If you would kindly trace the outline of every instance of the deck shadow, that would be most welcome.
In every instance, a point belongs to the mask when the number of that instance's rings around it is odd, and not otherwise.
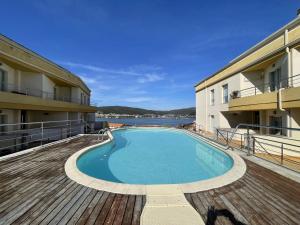
[[[246,225],[245,223],[238,221],[232,213],[227,209],[215,209],[215,207],[214,206],[210,206],[207,213],[207,218],[206,225],[215,225],[216,223],[217,217],[222,216],[228,218],[233,225]]]

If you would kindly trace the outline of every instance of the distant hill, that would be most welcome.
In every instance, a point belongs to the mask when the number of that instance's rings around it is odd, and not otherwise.
[[[114,113],[115,114],[122,114],[141,115],[150,114],[163,115],[167,114],[184,115],[188,115],[192,116],[195,115],[195,107],[186,108],[170,110],[165,111],[159,110],[150,110],[146,109],[129,107],[123,106],[105,106],[101,107],[98,107],[98,111],[104,114]]]

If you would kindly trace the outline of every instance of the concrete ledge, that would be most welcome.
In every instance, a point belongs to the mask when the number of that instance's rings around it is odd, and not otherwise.
[[[165,187],[170,188],[179,187],[183,193],[192,193],[216,188],[224,186],[229,184],[237,180],[243,176],[246,171],[246,165],[242,158],[237,154],[233,151],[227,150],[226,151],[219,146],[219,149],[227,154],[232,158],[233,162],[233,167],[223,175],[209,179],[195,182],[179,184],[155,185],[138,185],[118,183],[103,180],[91,177],[83,173],[78,169],[77,164],[77,160],[82,154],[87,152],[91,150],[96,147],[100,147],[113,141],[113,137],[110,133],[110,139],[98,144],[81,149],[70,157],[65,164],[65,171],[68,177],[78,183],[91,188],[98,190],[105,191],[122,194],[143,195],[147,195],[147,187]],[[198,137],[187,131],[180,130],[181,132],[185,132],[192,137],[198,140],[199,139],[208,143],[204,138]],[[131,129],[136,129],[134,128],[128,128]],[[154,129],[152,128],[146,128],[149,129]],[[171,129],[176,129],[174,128],[168,128]]]

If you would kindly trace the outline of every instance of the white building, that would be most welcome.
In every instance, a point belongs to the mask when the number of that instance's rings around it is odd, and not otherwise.
[[[300,15],[295,19],[268,37],[233,60],[223,68],[200,82],[195,86],[196,98],[196,118],[197,128],[209,132],[214,132],[215,128],[233,128],[241,123],[298,128],[300,127]],[[291,137],[300,136],[300,132],[288,131],[283,131],[282,134]],[[269,133],[276,132],[269,129]],[[267,132],[260,129],[260,132]]]
[[[96,107],[90,106],[90,97],[91,91],[81,79],[67,70],[50,61],[6,37],[0,35],[0,155],[2,150],[14,146],[14,150],[22,149],[33,142],[55,140],[70,136],[82,131],[82,125],[77,125],[83,122],[95,122],[95,117]],[[47,123],[41,124],[42,121],[69,121],[65,122]],[[70,122],[71,121],[80,121],[76,126]]]

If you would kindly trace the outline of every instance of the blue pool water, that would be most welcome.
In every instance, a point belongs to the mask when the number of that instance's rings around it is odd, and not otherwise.
[[[114,142],[93,149],[81,155],[77,161],[77,165],[80,171],[93,177],[114,182],[132,184],[170,184],[187,183],[212,178],[223,174],[231,168],[233,164],[231,157],[219,150],[179,130],[172,129],[154,128],[145,129],[141,128],[135,128],[131,129],[113,131]]]

